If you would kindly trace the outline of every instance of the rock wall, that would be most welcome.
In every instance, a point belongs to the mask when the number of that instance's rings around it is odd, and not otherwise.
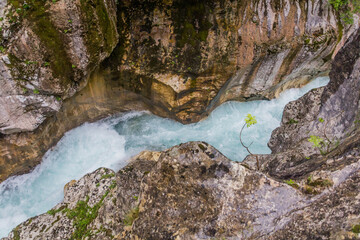
[[[115,174],[112,170],[101,168],[77,181],[73,180],[64,187],[64,200],[46,213],[32,218],[17,226],[4,240],[11,239],[81,239],[87,236],[96,239],[249,239],[356,239],[357,235],[353,227],[360,223],[360,194],[359,187],[360,159],[357,150],[357,156],[352,156],[355,163],[331,169],[324,169],[321,173],[315,172],[306,181],[289,184],[275,180],[261,173],[249,169],[238,162],[231,161],[205,142],[192,142],[173,147],[163,152],[144,152],[133,158],[127,166]]]
[[[66,0],[56,1],[29,1],[17,0],[11,1],[1,0],[0,25],[0,133],[7,134],[34,130],[48,117],[59,111],[63,100],[71,96],[86,85],[88,76],[100,62],[109,56],[118,41],[116,10],[115,0],[108,0],[70,1]]]
[[[121,38],[117,47],[105,65],[116,77],[125,79],[124,88],[139,92],[148,98],[164,106],[174,113],[177,120],[185,123],[197,121],[205,116],[215,107],[228,100],[240,100],[267,99],[275,97],[284,89],[301,86],[318,75],[325,74],[329,71],[332,58],[351,32],[358,27],[357,21],[352,28],[343,26],[338,16],[332,9],[327,1],[241,1],[150,1],[145,4],[135,0],[123,2],[118,6]]]
[[[87,86],[70,98],[63,101],[63,107],[35,130],[31,132],[25,132],[16,134],[4,135],[0,137],[0,182],[5,180],[8,177],[14,174],[23,174],[28,172],[41,162],[42,157],[45,152],[57,143],[64,133],[78,126],[87,121],[95,121],[120,112],[124,112],[132,110],[150,110],[160,116],[169,116],[169,113],[151,102],[140,95],[127,90],[122,87],[120,81],[107,81],[104,73],[95,72],[89,79]]]
[[[352,148],[358,144],[360,139],[359,130],[359,113],[360,63],[360,29],[352,35],[344,46],[338,53],[333,61],[329,84],[325,87],[313,90],[297,100],[289,103],[284,110],[281,126],[273,131],[270,139],[268,145],[272,150],[273,155],[262,155],[258,156],[260,163],[260,169],[275,177],[282,178],[288,178],[303,175],[320,167],[331,158],[342,153],[348,149]],[[313,135],[323,139],[324,144],[317,148],[308,139]],[[249,156],[248,161],[254,164],[256,156]]]
[[[71,181],[64,188],[64,200],[48,212],[30,219],[17,226],[6,239],[74,239],[89,236],[99,239],[210,239],[218,238],[235,239],[358,239],[360,235],[360,153],[359,149],[360,133],[358,128],[360,67],[360,29],[349,38],[335,58],[329,84],[325,87],[315,89],[297,100],[288,104],[284,112],[281,126],[275,130],[269,143],[273,151],[270,155],[251,155],[242,163],[231,161],[205,142],[191,142],[175,146],[163,152],[144,152],[133,158],[126,167],[115,173],[108,169],[101,168],[77,181]],[[310,134],[319,135],[326,134],[329,139],[335,137],[340,142],[327,151],[320,153],[318,149],[309,146],[307,139]],[[342,67],[345,60],[347,65]]]
[[[230,100],[268,99],[274,97],[283,90],[290,87],[298,87],[320,74],[329,72],[331,59],[358,25],[357,20],[352,27],[342,25],[337,16],[326,1],[250,1],[246,3],[237,1],[117,1],[102,1],[92,0],[82,1],[30,2],[1,0],[1,32],[0,81],[2,86],[0,93],[0,182],[10,175],[27,172],[39,163],[43,154],[61,138],[64,133],[86,121],[93,121],[111,114],[132,109],[146,110],[187,123],[196,121],[206,116],[210,111],[223,102]],[[93,84],[84,88],[89,80]]]

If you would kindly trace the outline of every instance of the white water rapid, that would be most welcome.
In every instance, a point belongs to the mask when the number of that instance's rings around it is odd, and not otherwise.
[[[267,143],[273,130],[279,126],[284,106],[289,102],[299,98],[311,89],[326,85],[328,81],[328,77],[320,77],[300,89],[291,89],[283,92],[279,98],[269,101],[255,101],[243,103],[235,102],[228,102],[215,109],[207,119],[194,124],[186,125],[167,119],[161,118],[146,112],[131,112],[109,118],[93,123],[86,123],[66,133],[56,146],[49,150],[45,155],[41,164],[36,167],[32,172],[24,175],[9,178],[0,185],[0,237],[5,237],[16,225],[29,218],[45,212],[53,207],[63,199],[63,186],[72,179],[79,179],[85,174],[93,171],[100,167],[106,167],[118,170],[125,165],[129,158],[143,150],[163,150],[172,146],[189,141],[205,141],[214,146],[229,158],[235,161],[242,161],[247,154],[246,150],[239,143],[239,132],[244,122],[245,116],[249,113],[257,117],[257,124],[244,130],[243,139],[246,143],[254,142],[250,148],[253,153],[270,153]]]

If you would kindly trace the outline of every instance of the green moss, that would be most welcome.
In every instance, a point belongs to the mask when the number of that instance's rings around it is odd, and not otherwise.
[[[104,1],[100,0],[81,0],[80,3],[82,14],[83,21],[87,23],[87,34],[85,39],[88,50],[92,59],[97,59],[99,51],[99,47],[103,46],[103,50],[110,53],[117,42],[116,33],[116,27],[108,14]],[[92,66],[96,62],[90,63]]]
[[[109,189],[114,189],[116,186],[117,185],[116,180],[113,180],[111,185],[110,185]]]
[[[291,119],[285,124],[289,124],[289,125],[293,124],[297,124],[299,122],[297,120]]]
[[[212,26],[211,22],[209,20],[211,10],[214,6],[213,1],[185,1],[175,0],[173,3],[171,16],[174,28],[174,32],[176,35],[176,46],[177,48],[173,54],[179,56],[179,62],[183,63],[178,68],[186,69],[191,66],[195,73],[200,68],[201,60],[201,51],[202,43],[206,41],[208,36],[209,31]]]
[[[306,194],[315,195],[313,194],[318,194],[318,190],[317,192],[313,187],[309,186],[306,185],[304,188],[304,193]]]
[[[356,225],[355,224],[352,228],[352,232],[358,234],[360,234],[360,224]]]
[[[105,191],[107,192],[102,196],[101,200],[92,207],[91,208],[88,204],[89,198],[87,196],[85,201],[80,200],[79,202],[78,200],[76,207],[73,209],[68,209],[66,210],[67,216],[68,218],[73,220],[73,224],[75,228],[75,230],[72,235],[70,239],[81,239],[92,236],[92,232],[91,229],[88,229],[88,225],[97,217],[98,213],[99,210],[102,205],[105,198],[109,193],[109,191]]]
[[[299,187],[299,185],[291,179],[290,180],[286,180],[285,183],[294,188],[298,189]]]
[[[101,179],[107,179],[115,176],[115,174],[113,173],[109,173],[111,174],[105,174],[101,176]]]
[[[17,227],[12,231],[14,236],[14,240],[20,240],[20,235],[19,228]]]
[[[309,176],[307,180],[307,185],[315,187],[329,187],[333,185],[333,182],[332,181],[328,179],[324,179],[320,178],[319,179],[313,180],[311,176]]]
[[[196,78],[192,78],[190,83],[190,87],[193,88],[197,87],[196,86],[196,82],[197,82]]]
[[[131,226],[135,220],[136,219],[139,217],[139,207],[134,207],[136,208],[131,209],[129,213],[124,217],[124,224],[127,226]]]
[[[17,9],[25,4],[28,6],[26,9],[21,11],[20,15],[21,19],[27,19],[31,24],[32,28],[35,33],[39,38],[46,52],[45,61],[49,62],[54,74],[54,77],[60,78],[63,82],[65,84],[71,80],[73,76],[73,72],[71,66],[70,60],[65,50],[64,38],[60,31],[54,26],[50,19],[50,15],[48,12],[49,5],[48,1],[44,0],[30,0],[25,2],[24,0],[12,0],[10,2],[15,9]]]
[[[206,147],[204,145],[200,144],[198,144],[199,148],[203,151],[207,150],[206,149]]]

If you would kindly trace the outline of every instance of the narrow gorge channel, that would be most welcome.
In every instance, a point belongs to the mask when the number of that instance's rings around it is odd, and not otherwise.
[[[248,112],[256,116],[258,123],[244,132],[243,138],[247,143],[254,142],[251,147],[252,151],[257,154],[270,153],[267,143],[273,130],[279,126],[285,105],[289,102],[297,99],[310,90],[328,84],[329,77],[320,77],[300,89],[291,89],[282,93],[279,98],[270,101],[232,102],[224,103],[213,111],[208,118],[197,123],[186,125],[171,120],[158,117],[147,112],[130,112],[104,119],[94,123],[86,123],[66,133],[56,146],[49,150],[45,155],[41,164],[28,174],[12,177],[3,182],[0,186],[0,237],[5,237],[16,225],[29,218],[45,212],[61,201],[63,197],[63,186],[72,179],[78,179],[85,174],[93,171],[100,167],[105,167],[117,170],[125,166],[129,158],[144,150],[163,150],[178,144],[190,141],[204,141],[214,146],[227,157],[234,161],[242,161],[248,153],[241,146],[239,140],[239,132],[243,124],[243,120]]]

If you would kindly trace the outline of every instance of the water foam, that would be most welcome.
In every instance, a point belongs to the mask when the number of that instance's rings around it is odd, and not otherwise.
[[[124,166],[128,158],[143,150],[162,150],[183,142],[199,140],[210,143],[232,160],[241,161],[247,154],[246,150],[242,148],[239,142],[239,132],[244,122],[243,120],[248,112],[257,117],[258,124],[245,130],[243,138],[246,143],[254,142],[251,147],[253,153],[271,153],[266,145],[273,129],[279,126],[284,106],[290,101],[297,99],[311,89],[328,84],[328,78],[319,78],[300,89],[290,89],[281,94],[279,98],[269,101],[255,101],[246,103],[230,102],[223,104],[212,112],[208,118],[198,123],[187,125],[183,125],[172,120],[158,117],[146,112],[131,112],[99,121],[95,123],[86,123],[81,126],[66,133],[56,146],[46,153],[41,164],[28,174],[9,178],[0,185],[0,237],[6,236],[15,226],[28,218],[45,212],[62,200],[64,185],[72,179],[78,179],[87,173],[93,171],[99,167],[106,167],[117,170]]]

